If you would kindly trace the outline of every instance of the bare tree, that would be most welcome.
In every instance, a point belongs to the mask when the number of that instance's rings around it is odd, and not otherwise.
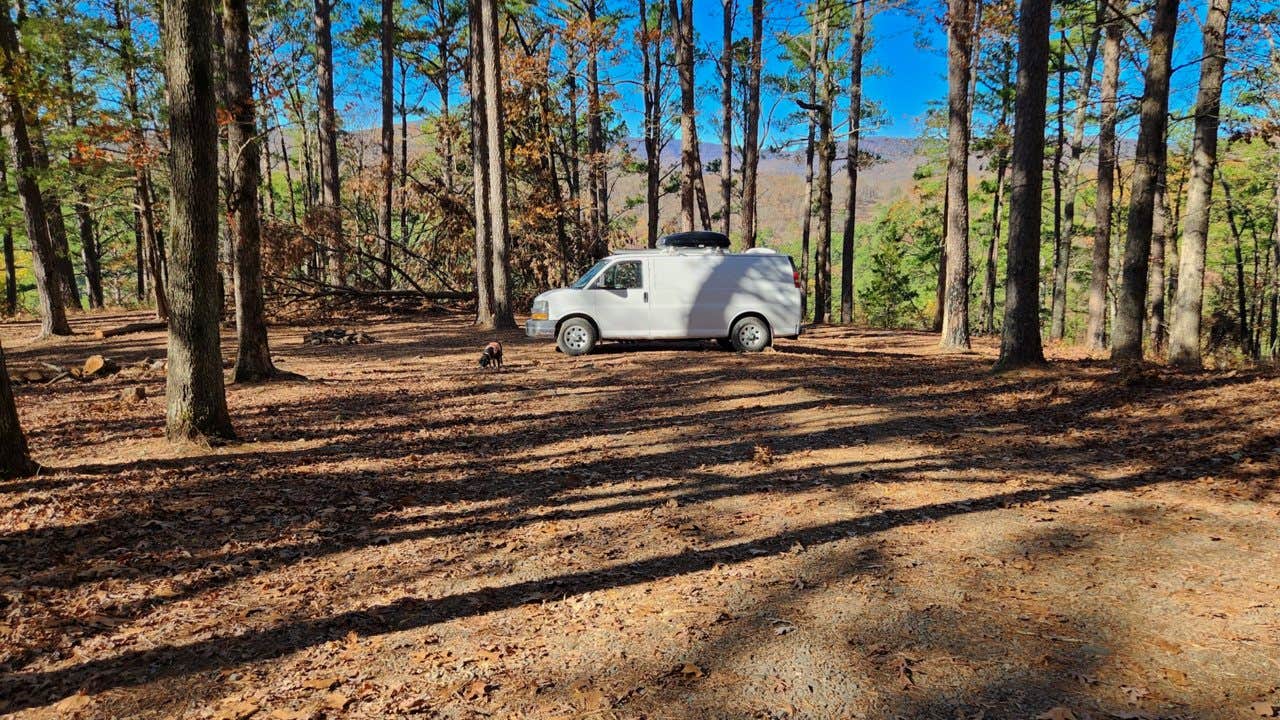
[[[650,10],[645,0],[639,0],[639,13],[640,21],[639,40],[642,62],[642,89],[644,109],[643,135],[646,169],[646,238],[648,247],[655,247],[658,236],[661,162],[662,100],[664,89],[664,64],[662,60],[662,27],[666,4],[659,0],[653,7],[655,17],[651,26]]]
[[[801,238],[801,264],[800,268],[801,290],[801,317],[805,317],[808,313],[809,281],[811,274],[810,252],[812,229],[814,198],[814,163],[816,150],[817,106],[817,71],[816,66],[818,34],[817,23],[811,23],[809,34],[809,41],[807,69],[807,104],[802,106],[805,111],[807,130],[805,148],[805,176]]]
[[[992,227],[985,254],[984,284],[980,311],[982,332],[992,334],[995,330],[995,292],[997,281],[997,264],[1002,217],[1001,203],[1004,199],[1006,173],[1008,169],[1008,148],[1004,139],[1009,133],[1008,123],[1010,108],[1011,92],[1001,92],[999,96],[1000,109],[996,129],[999,144],[996,150],[996,168],[995,185],[992,197]],[[1002,50],[1002,80],[1005,88],[1011,88],[1014,82],[1013,73],[1013,56],[1012,43],[1008,40]]]
[[[973,34],[973,0],[949,0],[948,37],[948,94],[949,98],[947,202],[946,221],[946,265],[945,298],[940,345],[945,348],[966,349],[970,348],[969,317],[969,241],[968,162],[970,135],[970,80]]]
[[[1022,0],[1018,20],[1018,61],[1009,201],[1010,210],[1005,308],[1000,357],[996,367],[1007,368],[1044,362],[1040,330],[1038,289],[1040,257],[1041,198],[1043,181],[1043,159],[1049,50],[1050,0]]]
[[[1177,22],[1178,0],[1155,0],[1153,20],[1149,40],[1149,57],[1145,75],[1144,95],[1141,102],[1139,131],[1131,189],[1123,266],[1117,305],[1112,352],[1112,360],[1138,360],[1142,359],[1149,255],[1153,224],[1157,177],[1165,156],[1172,49]]]
[[[589,243],[593,256],[602,258],[608,254],[607,226],[608,222],[607,200],[608,194],[603,123],[604,108],[601,102],[599,69],[600,41],[601,30],[598,24],[598,0],[584,0],[588,24],[587,63],[587,144],[588,223]]]
[[[233,376],[238,383],[268,379],[277,373],[270,354],[264,307],[259,208],[260,145],[264,140],[257,133],[250,52],[250,30],[246,0],[223,0],[223,21],[226,61],[226,96],[232,121],[227,128],[231,176],[231,192],[227,202],[233,246],[233,274],[238,350]]]
[[[681,200],[682,226],[684,230],[693,230],[699,227],[705,228],[709,226],[710,220],[702,174],[699,144],[696,123],[695,95],[696,91],[694,61],[692,0],[670,0],[670,9],[675,32],[676,60],[681,91]]]
[[[171,178],[169,272],[168,296],[171,302],[166,389],[167,411],[166,434],[172,442],[234,438],[225,398],[219,328],[221,299],[217,266],[218,211],[218,151],[212,52],[212,9],[210,0],[165,0],[164,55],[169,101],[170,172]]]
[[[748,248],[756,246],[757,238],[757,196],[759,153],[760,92],[762,65],[763,0],[752,0],[751,9],[752,26],[743,123],[743,147],[742,160],[743,164],[742,207],[743,243]]]
[[[138,299],[142,300],[148,288],[154,293],[156,319],[167,320],[170,315],[165,289],[163,259],[163,242],[156,215],[154,191],[149,165],[140,160],[148,154],[143,114],[140,107],[138,72],[140,61],[133,42],[134,30],[129,3],[124,0],[113,0],[112,5],[115,23],[120,39],[117,49],[124,77],[124,103],[129,123],[130,151],[133,155],[134,188]]]
[[[381,159],[380,169],[381,189],[378,210],[378,230],[382,244],[381,271],[381,282],[383,289],[391,290],[393,282],[392,247],[393,243],[392,229],[393,196],[395,184],[394,157],[395,118],[394,113],[394,49],[395,45],[394,0],[382,0],[379,33],[380,56],[381,64],[380,71],[381,129],[380,139]]]
[[[862,107],[862,86],[864,43],[866,30],[866,2],[859,2],[854,12],[850,49],[850,76],[849,83],[850,105],[850,130],[847,145],[846,169],[849,187],[846,202],[846,213],[842,239],[841,287],[841,323],[853,323],[854,295],[855,285],[854,268],[856,233],[856,217]]]
[[[38,471],[39,466],[30,459],[26,440],[19,421],[9,379],[3,348],[0,346],[0,479],[29,476]],[[7,17],[8,7],[2,7]]]
[[[1232,0],[1212,0],[1203,33],[1204,60],[1201,65],[1201,75],[1196,107],[1195,128],[1184,230],[1179,252],[1178,282],[1170,335],[1169,361],[1181,367],[1195,369],[1201,366],[1200,339],[1206,243],[1214,174],[1217,162],[1217,139],[1221,93],[1225,61],[1225,37]],[[1277,219],[1280,220],[1280,204],[1277,204]],[[1277,199],[1280,199],[1280,185],[1277,185]]]
[[[319,113],[318,134],[320,161],[321,212],[326,246],[329,283],[336,285],[345,285],[347,273],[342,224],[340,174],[338,154],[338,127],[334,99],[334,65],[332,41],[331,16],[334,0],[315,0],[314,19],[316,50],[316,71]]]
[[[1101,25],[1094,22],[1094,29],[1089,32],[1084,61],[1079,68],[1079,84],[1074,112],[1072,133],[1067,145],[1067,166],[1062,181],[1060,227],[1063,238],[1060,244],[1060,252],[1055,258],[1055,291],[1051,314],[1051,339],[1060,340],[1064,337],[1066,324],[1066,295],[1073,241],[1076,235],[1075,218],[1077,196],[1084,158],[1084,137],[1088,115],[1088,109]]]
[[[9,144],[14,167],[15,184],[21,203],[33,259],[32,265],[36,281],[41,321],[40,337],[71,334],[60,292],[60,277],[55,252],[50,239],[44,198],[36,179],[38,170],[27,126],[27,111],[17,90],[12,83],[3,83],[3,95],[8,117]],[[7,0],[0,0],[0,72],[7,77],[16,77],[21,51]]]
[[[733,112],[733,36],[735,9],[736,5],[735,0],[722,0],[722,48],[720,64],[721,80],[721,136],[722,154],[720,170],[721,212],[721,230],[726,235],[730,234],[731,224],[733,148],[732,144]]]
[[[1093,350],[1103,350],[1107,343],[1106,325],[1110,262],[1111,228],[1116,159],[1117,100],[1121,46],[1123,37],[1123,27],[1119,13],[1110,2],[1103,2],[1105,37],[1103,48],[1103,71],[1101,86],[1095,214],[1095,224],[1086,336],[1086,346]]]

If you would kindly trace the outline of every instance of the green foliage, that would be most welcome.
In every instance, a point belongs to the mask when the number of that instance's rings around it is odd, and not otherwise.
[[[873,325],[892,328],[902,326],[907,319],[914,319],[918,311],[914,303],[919,291],[913,288],[912,278],[908,271],[907,256],[903,249],[904,230],[891,214],[887,213],[877,224],[872,241],[873,248],[864,284],[858,295],[869,320]]]

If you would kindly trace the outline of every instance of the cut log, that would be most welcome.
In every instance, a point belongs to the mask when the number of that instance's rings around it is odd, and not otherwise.
[[[8,368],[11,380],[16,383],[48,383],[57,381],[69,375],[68,370],[60,366],[42,362],[32,366],[20,366]]]
[[[83,366],[82,371],[83,377],[99,377],[116,374],[120,370],[119,365],[114,361],[101,355],[93,355],[86,360]]]
[[[167,330],[167,323],[162,321],[132,323],[112,328],[101,328],[93,332],[96,339],[105,339],[118,336],[136,333],[162,331]]]

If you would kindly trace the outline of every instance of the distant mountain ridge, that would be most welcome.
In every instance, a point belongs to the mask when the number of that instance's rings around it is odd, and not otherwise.
[[[884,136],[869,136],[861,139],[860,148],[862,152],[878,156],[883,162],[892,163],[907,160],[922,160],[918,150],[919,140],[915,138]],[[761,152],[760,174],[804,174],[804,148],[797,147],[792,149],[765,151]],[[723,147],[719,143],[699,142],[700,157],[704,165],[721,160]],[[678,163],[681,149],[679,139],[673,139],[664,147],[660,157],[664,164]],[[644,158],[643,138],[627,138],[621,143],[638,157]],[[736,171],[740,168],[741,154],[736,147],[733,162]],[[839,142],[837,156],[843,156],[844,142]],[[843,161],[839,160],[836,168],[843,168]]]

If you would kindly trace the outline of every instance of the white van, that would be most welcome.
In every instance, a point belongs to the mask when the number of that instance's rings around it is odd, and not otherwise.
[[[588,354],[600,340],[714,339],[741,352],[757,352],[768,346],[774,337],[797,337],[801,331],[801,299],[798,276],[789,257],[761,247],[741,253],[726,252],[723,247],[665,247],[657,249],[619,252],[598,262],[570,287],[546,291],[535,298],[526,328],[528,338],[555,338],[559,349],[570,356]]]

